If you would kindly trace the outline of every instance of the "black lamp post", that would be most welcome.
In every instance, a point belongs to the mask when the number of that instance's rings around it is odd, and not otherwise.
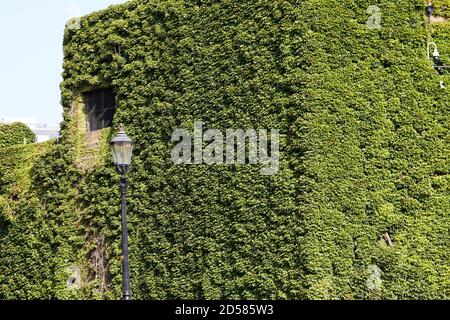
[[[132,141],[125,133],[123,126],[121,126],[118,135],[111,140],[111,145],[115,167],[121,176],[120,180],[121,206],[122,211],[121,215],[122,221],[122,276],[122,280],[123,300],[131,300],[130,276],[129,265],[128,238],[128,232],[126,210],[126,197],[127,185],[126,174],[129,170],[131,166],[131,162],[133,146]]]

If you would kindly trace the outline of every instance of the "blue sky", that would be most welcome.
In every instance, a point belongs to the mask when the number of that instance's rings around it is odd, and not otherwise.
[[[107,7],[112,4],[124,3],[124,0],[15,0],[13,1],[2,1],[0,7],[0,119],[9,117],[18,118],[34,118],[41,123],[57,126],[62,119],[62,108],[60,104],[60,96],[59,85],[61,81],[62,65],[62,44],[64,27],[66,22],[70,17],[82,15]]]

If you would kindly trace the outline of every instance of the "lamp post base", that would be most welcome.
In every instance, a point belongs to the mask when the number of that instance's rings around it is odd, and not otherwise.
[[[130,301],[132,300],[131,296],[131,292],[124,292],[123,295],[122,300],[125,301]]]

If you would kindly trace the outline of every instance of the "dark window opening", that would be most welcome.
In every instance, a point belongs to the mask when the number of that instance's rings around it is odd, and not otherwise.
[[[113,119],[116,109],[116,104],[115,97],[113,89],[99,89],[83,93],[83,100],[87,116],[88,131],[95,131],[106,128],[112,127]]]

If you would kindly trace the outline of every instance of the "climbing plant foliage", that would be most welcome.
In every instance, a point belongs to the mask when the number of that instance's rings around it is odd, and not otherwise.
[[[135,143],[133,167],[129,175],[129,216],[132,289],[136,299],[445,299],[449,297],[450,123],[449,91],[440,88],[440,80],[450,85],[447,71],[438,74],[426,57],[427,31],[441,47],[443,61],[448,58],[449,25],[427,26],[423,1],[377,1],[382,14],[381,29],[368,28],[367,8],[375,3],[367,0],[346,1],[324,0],[295,1],[233,0],[212,1],[152,0],[132,1],[81,18],[81,29],[67,28],[64,40],[64,80],[61,86],[65,120],[62,126],[62,139],[34,159],[26,175],[31,182],[26,191],[14,197],[10,189],[2,189],[0,237],[0,298],[86,298],[119,298],[121,276],[118,178],[111,164],[107,143],[114,130],[106,129],[96,148],[91,148],[78,93],[90,88],[113,87],[117,96],[116,128],[122,122]],[[257,165],[174,165],[171,160],[171,134],[175,128],[193,129],[194,121],[202,121],[205,128],[279,129],[282,134],[280,172],[273,176],[261,176]],[[80,277],[78,287],[67,280]]]
[[[450,1],[448,0],[434,0],[432,2],[435,8],[435,12],[434,14],[441,17],[448,18],[450,17]]]

